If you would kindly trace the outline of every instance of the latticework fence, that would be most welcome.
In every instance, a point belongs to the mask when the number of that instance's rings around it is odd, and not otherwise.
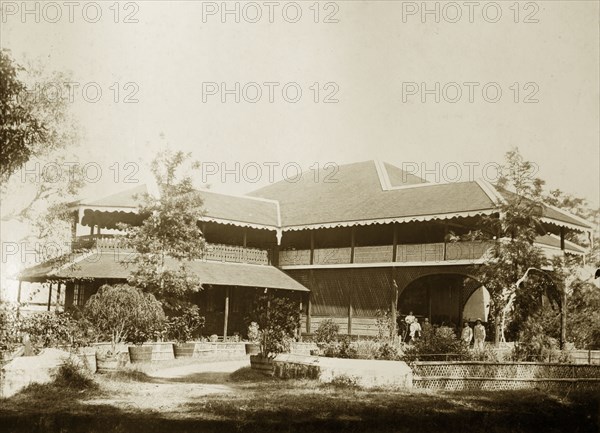
[[[414,387],[421,388],[452,390],[504,390],[537,388],[542,389],[552,389],[556,388],[585,390],[590,389],[600,389],[600,366],[594,365],[561,364],[539,363],[500,363],[478,362],[417,362],[412,365],[414,375],[413,380]]]

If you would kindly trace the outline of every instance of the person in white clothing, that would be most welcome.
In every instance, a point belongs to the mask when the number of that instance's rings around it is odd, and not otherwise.
[[[413,322],[410,325],[410,337],[411,341],[413,341],[419,338],[420,338],[422,329],[420,324],[419,323],[417,318],[415,318]]]

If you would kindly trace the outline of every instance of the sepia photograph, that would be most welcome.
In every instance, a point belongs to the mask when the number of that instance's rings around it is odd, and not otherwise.
[[[600,433],[600,0],[405,1],[401,0],[172,0],[0,1],[0,433],[392,432],[405,433]]]

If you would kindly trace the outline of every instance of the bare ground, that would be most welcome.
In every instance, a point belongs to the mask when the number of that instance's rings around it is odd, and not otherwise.
[[[504,392],[467,392],[407,391],[386,389],[369,391],[347,386],[322,385],[314,381],[298,380],[283,381],[263,376],[249,369],[247,361],[232,361],[217,363],[203,363],[193,360],[176,360],[157,365],[140,365],[112,375],[96,375],[97,389],[77,390],[55,385],[33,386],[10,399],[0,400],[0,432],[102,432],[221,432],[239,431],[250,432],[292,431],[379,432],[525,432],[599,432],[599,393],[551,394],[536,391]]]

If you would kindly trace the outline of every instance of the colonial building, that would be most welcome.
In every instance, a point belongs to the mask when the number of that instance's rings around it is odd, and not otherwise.
[[[499,217],[498,203],[505,201],[504,195],[484,180],[434,185],[387,163],[369,161],[340,166],[336,173],[308,172],[298,179],[284,180],[240,197],[201,190],[205,213],[201,225],[207,244],[205,259],[193,263],[192,268],[204,284],[196,299],[207,319],[205,332],[223,335],[244,334],[252,298],[266,289],[288,294],[298,300],[302,313],[302,332],[312,333],[323,319],[331,318],[340,325],[341,332],[357,335],[377,334],[376,319],[380,311],[428,317],[433,323],[457,324],[465,319],[486,318],[489,294],[475,277],[476,267],[483,262],[485,253],[495,241],[452,241],[477,228],[483,216]],[[126,256],[133,253],[120,248],[117,223],[138,220],[136,197],[147,190],[144,185],[97,200],[80,201],[75,204],[73,236],[78,245],[87,244],[89,252],[75,255],[60,267],[48,262],[26,270],[20,277],[22,282],[40,282],[49,286],[48,309],[53,299],[63,299],[66,306],[83,304],[102,284],[126,280],[131,270],[124,265]],[[585,249],[564,239],[568,232],[590,233],[591,227],[588,222],[557,208],[545,205],[538,244],[549,255],[566,253],[583,256]]]

